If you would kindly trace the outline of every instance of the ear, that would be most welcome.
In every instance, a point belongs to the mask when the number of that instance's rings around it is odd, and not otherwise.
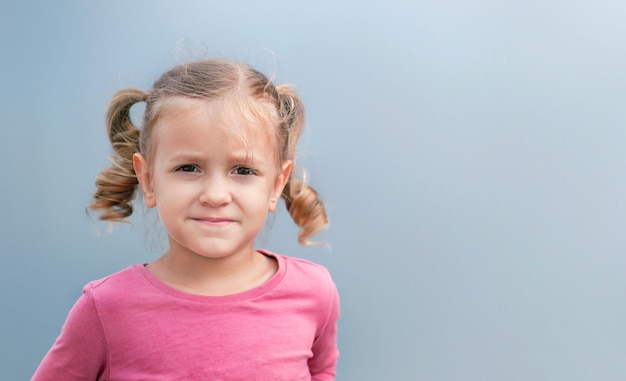
[[[287,182],[291,173],[293,166],[293,161],[287,160],[282,163],[280,171],[274,182],[273,190],[268,209],[269,212],[275,212],[278,201]]]
[[[152,208],[156,206],[156,200],[152,182],[151,173],[150,173],[148,164],[144,157],[138,153],[133,154],[133,165],[139,184],[140,185],[145,203],[148,208]]]

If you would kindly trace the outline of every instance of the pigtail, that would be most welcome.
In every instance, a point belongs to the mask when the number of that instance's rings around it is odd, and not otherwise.
[[[115,221],[121,221],[132,214],[133,210],[132,202],[138,182],[133,166],[133,157],[134,153],[140,152],[140,130],[133,125],[130,116],[130,109],[137,102],[145,101],[147,96],[145,92],[135,89],[124,89],[115,94],[109,105],[106,117],[107,132],[114,151],[110,158],[112,163],[111,167],[104,169],[98,176],[96,182],[97,189],[94,194],[92,202],[88,207],[93,210],[102,210],[103,212],[100,216],[100,220]]]
[[[302,169],[300,176],[292,172],[282,193],[286,208],[294,221],[300,228],[298,239],[299,243],[308,245],[316,243],[308,239],[323,230],[329,225],[324,204],[317,192],[307,184],[305,173]],[[298,141],[304,125],[304,108],[299,97],[289,86],[280,85],[275,87],[278,94],[280,116],[282,120],[281,135],[286,146],[285,158],[294,158]]]

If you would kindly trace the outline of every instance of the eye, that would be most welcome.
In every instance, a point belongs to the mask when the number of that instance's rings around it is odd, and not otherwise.
[[[199,170],[197,166],[190,164],[187,164],[177,167],[176,171],[185,172],[199,172]]]
[[[238,166],[240,167],[236,167],[233,171],[233,174],[237,175],[246,176],[255,175],[256,173],[257,172],[253,169],[246,167],[242,166]]]

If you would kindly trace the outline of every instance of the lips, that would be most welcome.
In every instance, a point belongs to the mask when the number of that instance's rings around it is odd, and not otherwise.
[[[213,226],[223,226],[235,222],[235,220],[229,218],[223,217],[197,217],[191,219],[193,220],[200,223]]]

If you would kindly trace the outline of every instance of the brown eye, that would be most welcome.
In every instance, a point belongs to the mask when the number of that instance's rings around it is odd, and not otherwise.
[[[187,165],[183,165],[177,168],[177,171],[186,172],[198,172],[199,170],[195,165],[185,164]]]
[[[253,169],[246,167],[238,167],[234,169],[233,173],[237,175],[248,176],[256,174],[256,173]]]

